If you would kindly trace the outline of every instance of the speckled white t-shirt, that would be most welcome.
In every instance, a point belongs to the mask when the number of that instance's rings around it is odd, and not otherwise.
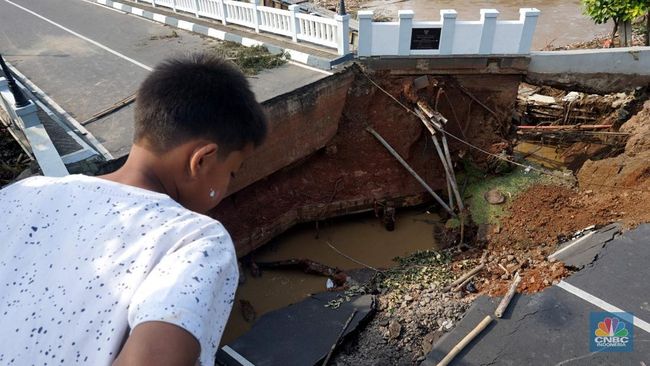
[[[145,321],[162,321],[177,325],[192,333],[201,345],[200,365],[212,366],[219,341],[230,312],[238,279],[236,256],[231,239],[222,225],[213,219],[187,210],[166,195],[87,176],[72,175],[62,178],[35,177],[24,180],[0,190],[0,365],[110,365],[119,352],[130,329]]]

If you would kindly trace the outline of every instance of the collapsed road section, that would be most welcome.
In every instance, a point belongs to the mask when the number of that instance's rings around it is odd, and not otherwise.
[[[334,75],[264,103],[271,122],[271,132],[267,141],[244,166],[233,183],[232,194],[212,214],[228,227],[235,240],[239,255],[245,255],[298,222],[316,221],[339,215],[371,210],[375,208],[412,206],[432,199],[430,194],[366,128],[371,126],[433,190],[446,190],[445,169],[431,142],[429,133],[417,116],[404,110],[404,106],[395,102],[401,97],[408,105],[415,79],[426,84],[420,91],[426,95],[425,99],[449,120],[446,127],[450,133],[484,150],[497,154],[506,146],[505,140],[519,84],[526,69],[527,60],[520,57],[486,58],[457,58],[439,59],[429,65],[430,59],[412,59],[370,62],[365,65],[354,65]],[[462,158],[476,153],[457,140],[449,139],[449,147],[453,168],[457,167]],[[494,162],[478,153],[473,160],[486,167]]]

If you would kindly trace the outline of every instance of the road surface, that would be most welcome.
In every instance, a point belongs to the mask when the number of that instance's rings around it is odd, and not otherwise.
[[[219,41],[186,31],[176,29],[82,0],[0,0],[0,53],[22,73],[78,121],[84,121],[96,113],[133,94],[140,83],[157,63],[169,56],[207,50],[217,45]],[[291,63],[276,69],[265,71],[249,79],[259,102],[290,91],[327,76],[324,72]],[[116,158],[127,154],[131,145],[133,105],[85,126]]]

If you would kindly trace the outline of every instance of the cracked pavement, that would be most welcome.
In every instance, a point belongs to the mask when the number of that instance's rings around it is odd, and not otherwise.
[[[525,365],[529,366],[542,365],[608,365],[635,366],[650,365],[650,333],[637,326],[634,330],[634,352],[591,352],[589,348],[590,335],[589,322],[590,313],[604,310],[556,285],[536,294],[515,296],[503,318],[494,321],[452,361],[449,365]],[[568,283],[634,315],[643,321],[650,322],[650,282],[645,278],[650,260],[650,225],[646,224],[608,241],[595,260],[567,279]],[[422,365],[435,365],[467,334],[488,314],[493,314],[499,302],[499,298],[479,297],[455,329],[441,338]]]

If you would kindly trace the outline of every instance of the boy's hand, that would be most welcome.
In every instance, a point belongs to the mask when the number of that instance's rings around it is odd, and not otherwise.
[[[149,321],[136,326],[127,340],[122,350],[113,364],[113,366],[143,366],[147,365],[168,366],[195,366],[199,357],[200,347],[199,342],[187,331],[175,325],[168,323],[156,321]]]

